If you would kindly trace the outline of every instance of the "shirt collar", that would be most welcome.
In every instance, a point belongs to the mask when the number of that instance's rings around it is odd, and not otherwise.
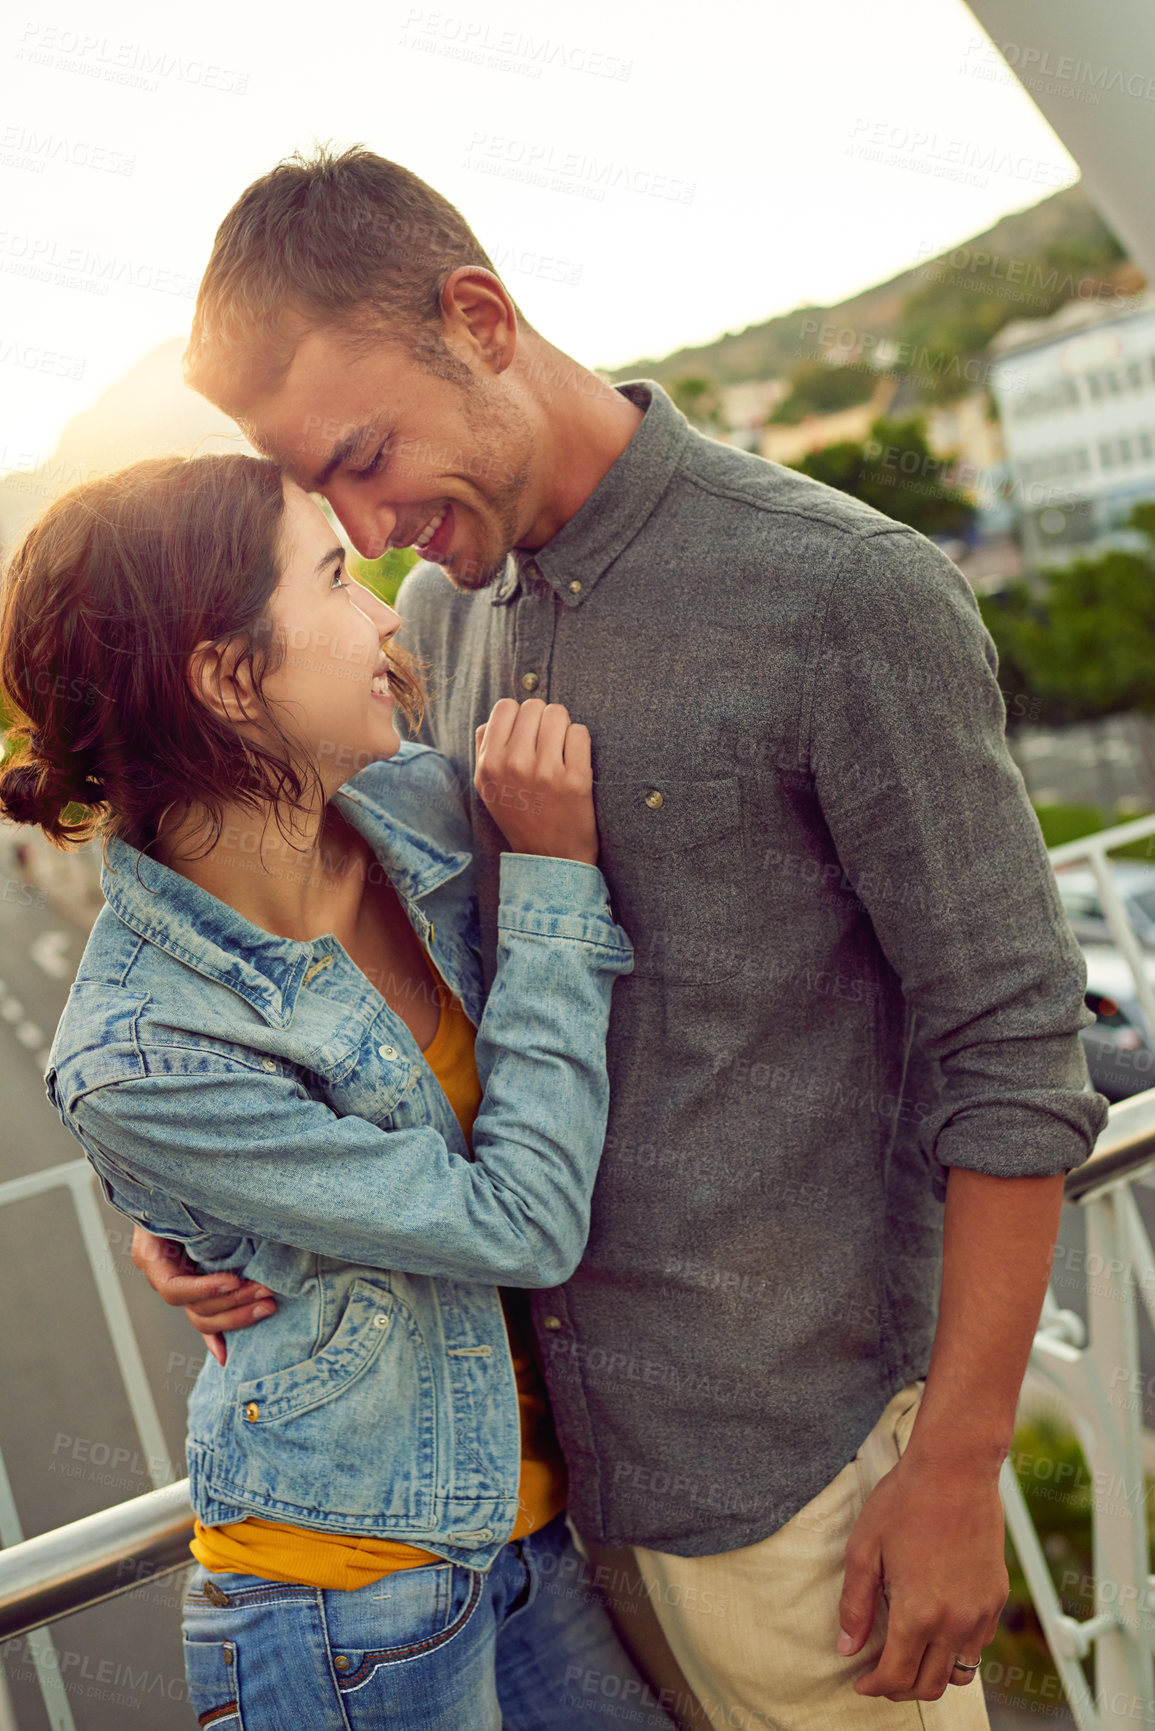
[[[606,570],[619,557],[658,506],[680,464],[692,433],[688,423],[658,383],[638,380],[615,387],[644,413],[629,444],[581,507],[544,546],[531,552],[516,550],[490,593],[494,604],[508,603],[526,580],[541,576],[568,608],[582,605]],[[576,593],[570,585],[581,584]]]
[[[101,878],[103,894],[112,912],[135,933],[198,972],[238,993],[275,1027],[287,1027],[291,1021],[297,992],[312,961],[331,952],[335,941],[330,934],[305,943],[275,936],[252,923],[211,893],[114,835],[106,842]],[[442,849],[376,798],[357,786],[357,777],[333,796],[346,818],[369,842],[403,901],[417,901],[466,868],[470,854]],[[400,775],[385,795],[391,805],[395,791],[403,808],[411,783]]]

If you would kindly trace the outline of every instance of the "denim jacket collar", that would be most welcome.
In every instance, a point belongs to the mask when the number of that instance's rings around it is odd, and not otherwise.
[[[238,993],[272,1025],[286,1028],[292,1019],[297,992],[314,957],[331,947],[325,936],[306,942],[278,937],[253,924],[212,894],[114,835],[106,843],[101,878],[103,893],[111,909],[126,926],[196,971]],[[354,778],[334,796],[343,815],[371,845],[412,919],[414,904],[466,869],[471,859],[469,853],[443,849],[398,816],[360,795]]]

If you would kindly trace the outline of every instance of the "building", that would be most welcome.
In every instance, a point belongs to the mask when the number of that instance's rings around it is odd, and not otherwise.
[[[1068,302],[1047,319],[1012,323],[993,340],[990,378],[1002,423],[1010,499],[1015,509],[1028,565],[1057,564],[1128,538],[1122,530],[1134,503],[1155,498],[1155,295]]]

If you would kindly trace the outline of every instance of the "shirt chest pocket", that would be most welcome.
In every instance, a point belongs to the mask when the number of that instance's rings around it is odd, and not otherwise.
[[[738,777],[697,780],[674,779],[657,773],[653,780],[599,781],[594,790],[601,849],[599,862],[610,887],[615,915],[635,944],[635,976],[682,984],[715,982],[732,977],[743,965],[746,931],[740,801]]]

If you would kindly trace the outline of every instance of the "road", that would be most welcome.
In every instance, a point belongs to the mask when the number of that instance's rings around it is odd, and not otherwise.
[[[59,1191],[0,1209],[0,1314],[4,1319],[0,1442],[25,1536],[30,1536],[151,1489],[148,1460],[134,1429],[68,1193]],[[0,1072],[4,1079],[0,1150],[0,1182],[83,1156],[46,1098],[41,1072],[44,1056],[83,948],[84,936],[0,865]],[[56,1625],[52,1634],[76,1731],[170,1731],[195,1722],[185,1701],[177,1608],[181,1575]],[[164,1425],[169,1456],[183,1477],[184,1405],[201,1355],[183,1317],[154,1300],[127,1258],[130,1229],[121,1216],[104,1207],[108,1251],[120,1274]],[[18,1731],[49,1731],[26,1642],[16,1642],[3,1655]]]
[[[1009,744],[1033,801],[1039,805],[1082,804],[1112,811],[1155,811],[1155,726],[1150,719],[1134,712],[1060,729],[1024,727],[1010,736]]]

